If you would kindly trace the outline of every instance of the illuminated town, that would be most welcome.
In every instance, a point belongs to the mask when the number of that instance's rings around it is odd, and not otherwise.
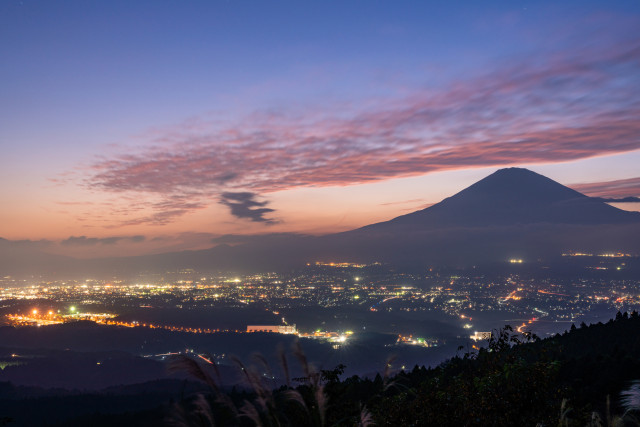
[[[495,278],[428,271],[423,274],[398,273],[377,263],[369,265],[344,262],[325,263],[316,262],[299,271],[288,274],[267,273],[242,276],[204,275],[191,270],[182,271],[142,282],[115,279],[56,280],[3,278],[0,282],[0,309],[3,324],[14,326],[43,326],[83,320],[111,326],[147,328],[199,334],[269,332],[294,334],[306,338],[312,337],[343,342],[352,334],[366,329],[368,324],[383,313],[401,316],[418,316],[422,313],[442,313],[458,325],[462,336],[473,336],[474,331],[490,331],[508,322],[519,331],[533,330],[545,334],[560,332],[573,323],[616,312],[635,309],[640,306],[640,293],[637,281],[625,279],[599,279],[595,277],[569,280],[528,277],[515,271],[500,278]],[[252,308],[269,315],[271,321],[258,327],[238,322],[232,325],[172,324],[168,319],[137,317],[154,309],[168,309],[186,312],[199,309],[216,307],[234,310]],[[340,328],[326,318],[314,324],[297,319],[306,307],[319,307],[333,313],[345,308],[366,312],[360,320],[345,321]],[[438,344],[438,336],[424,336],[408,327],[407,323],[384,328],[383,332],[399,335],[399,343],[430,346]],[[592,257],[601,261],[583,266],[583,271],[604,270],[620,271],[626,267],[625,259],[636,259],[624,254],[606,254]],[[521,259],[516,259],[518,266],[528,264]]]

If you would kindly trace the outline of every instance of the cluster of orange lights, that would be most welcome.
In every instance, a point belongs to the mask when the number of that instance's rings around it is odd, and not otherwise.
[[[516,330],[521,333],[525,332],[523,330],[527,325],[531,325],[534,322],[538,320],[538,318],[534,317],[533,318],[521,324]]]
[[[617,252],[613,252],[615,253],[604,253],[596,255],[599,257],[613,258],[630,257],[631,257],[631,254],[627,253]],[[592,257],[595,255],[591,253],[577,252],[570,252],[568,253],[563,253],[562,256],[579,257]]]
[[[94,315],[89,314],[81,316],[84,319],[89,320],[99,324],[134,328],[139,327],[154,329],[163,329],[175,332],[181,332],[209,334],[223,332],[233,332],[240,333],[246,331],[225,329],[195,328],[180,326],[173,326],[161,325],[150,323],[142,323],[135,321],[129,322],[116,320],[106,317],[108,315]],[[78,317],[66,316],[62,316],[51,310],[47,312],[40,313],[39,309],[34,309],[26,314],[7,314],[6,317],[11,323],[17,326],[37,324],[38,325],[51,325],[65,323],[63,322],[78,320]]]
[[[513,290],[509,295],[504,298],[503,302],[505,302],[509,300],[520,300],[521,298],[521,297],[517,295],[517,290]]]
[[[366,264],[353,263],[347,262],[315,262],[316,267],[317,266],[327,266],[331,267],[348,268],[363,268],[367,266]],[[307,263],[307,267],[308,266],[312,265],[309,263]]]
[[[53,311],[49,311],[41,315],[38,309],[34,309],[28,314],[7,314],[6,317],[9,322],[15,325],[33,324],[42,325],[50,325],[63,323],[63,319],[56,315],[55,315]]]
[[[178,326],[161,325],[150,323],[142,323],[135,321],[129,322],[107,319],[102,320],[97,320],[96,323],[98,323],[113,326],[119,326],[132,328],[139,327],[154,329],[162,329],[174,332],[182,332],[204,334],[210,334],[224,332],[234,332],[238,333],[245,332],[240,330],[221,329],[201,328],[197,328]]]

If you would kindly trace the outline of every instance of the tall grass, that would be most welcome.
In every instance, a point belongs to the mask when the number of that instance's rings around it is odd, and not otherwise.
[[[640,380],[636,380],[638,381],[634,381],[628,389],[621,392],[621,402],[623,406],[628,411],[636,411],[640,412]]]
[[[218,424],[231,425],[279,426],[300,425],[312,427],[323,427],[327,425],[327,412],[329,405],[329,399],[325,390],[325,379],[322,372],[310,363],[298,341],[292,347],[293,356],[297,361],[303,376],[296,378],[292,378],[288,356],[282,348],[278,348],[278,358],[285,385],[278,388],[273,371],[264,356],[256,353],[253,357],[254,364],[248,366],[235,356],[230,358],[239,372],[248,393],[242,401],[235,400],[222,390],[220,371],[214,363],[207,364],[183,355],[175,356],[171,361],[168,369],[172,372],[184,372],[206,384],[209,390],[208,394],[199,393],[174,405],[173,411],[167,420],[168,424],[178,427],[195,426],[214,426]],[[352,422],[363,427],[374,425],[372,415],[365,406],[361,405],[359,417]],[[385,387],[392,386],[386,369],[385,374]],[[294,388],[292,381],[299,383]]]
[[[622,392],[623,399],[621,401],[626,408],[625,412],[621,415],[612,414],[611,405],[611,399],[607,395],[605,412],[604,417],[601,413],[594,411],[590,414],[590,418],[587,422],[586,427],[640,427],[640,421],[634,416],[633,411],[638,411],[639,407],[626,407],[624,396],[626,396],[626,392]],[[568,417],[572,409],[568,406],[568,402],[565,398],[562,402],[560,418],[558,424],[559,427],[566,427],[578,425]]]

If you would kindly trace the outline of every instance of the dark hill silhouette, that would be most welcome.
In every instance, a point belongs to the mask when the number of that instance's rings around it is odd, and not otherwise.
[[[538,224],[542,223],[555,224],[592,225],[640,223],[640,213],[626,211],[613,207],[602,201],[580,193],[539,174],[522,168],[501,169],[454,195],[428,208],[395,218],[389,221],[366,226],[359,230],[396,230],[400,228],[410,228],[414,230],[422,228],[508,226],[523,224]]]

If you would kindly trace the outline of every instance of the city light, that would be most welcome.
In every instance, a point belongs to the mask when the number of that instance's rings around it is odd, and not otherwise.
[[[270,332],[296,334],[301,338],[319,339],[338,346],[346,345],[354,331],[370,329],[364,323],[348,325],[349,331],[329,322],[341,318],[332,316],[319,329],[289,331],[280,328],[295,327],[296,312],[311,306],[322,306],[328,311],[358,304],[363,300],[370,304],[365,308],[367,315],[378,317],[391,312],[414,317],[420,312],[441,313],[456,319],[460,336],[470,336],[462,332],[488,323],[484,313],[498,310],[505,311],[513,321],[514,329],[520,332],[556,323],[557,327],[581,318],[597,305],[605,305],[613,310],[623,310],[640,304],[640,297],[625,278],[605,282],[585,279],[578,282],[529,278],[513,273],[500,279],[490,279],[462,274],[431,277],[429,285],[416,286],[430,274],[426,269],[424,275],[387,272],[365,282],[360,275],[350,275],[340,270],[328,271],[323,264],[315,270],[312,263],[305,271],[292,274],[265,273],[242,276],[184,278],[174,281],[127,282],[123,280],[97,281],[63,281],[49,280],[27,286],[0,286],[0,300],[9,306],[15,303],[16,311],[8,310],[1,320],[11,326],[45,326],[82,320],[112,327],[162,329],[172,332],[203,334],[228,333],[247,333],[247,325],[195,327],[171,322],[161,317],[147,318],[138,322],[127,319],[133,306],[153,313],[157,309],[190,309],[206,307],[256,307],[273,317],[274,327]],[[403,338],[397,344],[428,346],[437,344],[435,337],[417,337],[404,331],[411,331],[411,322],[402,325]],[[584,269],[624,269],[624,263],[617,257],[597,258],[597,264],[585,265]],[[24,312],[18,303],[36,299],[40,305],[50,304],[52,308],[33,307]],[[89,308],[93,306],[114,308],[112,313],[100,313]],[[498,328],[502,324],[495,323],[492,327]]]

